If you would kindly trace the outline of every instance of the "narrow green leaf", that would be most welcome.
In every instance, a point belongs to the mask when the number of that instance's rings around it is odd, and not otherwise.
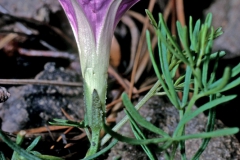
[[[240,62],[238,65],[233,68],[231,74],[231,78],[233,78],[240,73]],[[213,83],[209,86],[209,89],[211,89],[217,86],[219,86],[220,82],[221,84],[222,79],[222,78]],[[234,85],[238,85],[237,81],[239,80],[236,80],[240,78],[237,78],[237,79],[231,82],[232,83],[237,83]],[[234,84],[230,85],[230,82],[227,86],[235,86],[233,85]]]
[[[203,67],[202,78],[202,82],[205,89],[207,89],[208,85],[207,87],[208,83],[207,82],[208,70],[210,59],[210,53],[212,52],[213,40],[213,27],[211,27],[210,40],[209,38],[205,49],[205,54],[206,52],[205,56],[206,58],[203,62]]]
[[[182,43],[186,52],[191,66],[192,66],[196,65],[194,64],[192,52],[189,46],[189,40],[187,26],[184,26],[183,29],[183,39]]]
[[[211,27],[212,19],[212,14],[210,13],[208,13],[206,18],[205,19],[205,24],[207,24],[207,27],[210,28]]]
[[[176,66],[171,69],[170,68],[170,67],[169,65],[169,70],[172,70],[171,71],[171,77],[173,80],[175,76],[178,68],[179,66],[179,64],[176,64],[178,65],[174,65]]]
[[[21,131],[17,134],[16,143],[19,147],[20,146],[24,140],[25,131],[24,133]],[[16,160],[20,159],[20,156],[19,155],[15,150],[12,155],[11,160]]]
[[[162,39],[161,40],[171,52],[174,56],[183,62],[187,64],[189,64],[188,60],[186,58],[182,53],[180,46],[175,42],[165,22],[161,13],[159,15],[161,27],[161,29],[165,29],[165,30],[167,34],[168,39],[171,44],[172,45],[169,45],[166,39],[167,38],[162,35],[163,34],[158,34],[158,38]],[[159,33],[161,33],[160,31]]]
[[[137,124],[134,120],[130,113],[126,110],[125,111],[125,112],[128,116],[130,120],[130,124],[133,132],[136,138],[137,139],[141,139],[139,140],[143,139],[147,139],[146,138],[140,129]],[[150,151],[150,149],[147,145],[141,145],[141,146],[146,154],[150,160],[155,160],[154,154],[153,156],[151,149]]]
[[[211,53],[212,51],[213,42],[214,34],[214,30],[212,26],[210,29],[210,36],[209,36],[205,50],[205,52],[207,55]]]
[[[197,54],[199,51],[199,44],[198,46],[199,42],[198,44],[199,35],[199,31],[201,23],[201,21],[199,20],[197,20],[196,24],[195,24],[193,32],[191,37],[190,38],[191,44],[190,49],[195,51]]]
[[[41,138],[41,136],[37,136],[39,137],[36,137],[32,143],[27,147],[26,151],[30,151],[37,145]]]
[[[71,120],[59,119],[53,119],[53,122],[49,122],[49,124],[59,126],[69,126],[74,127],[85,128],[85,126],[84,121],[79,122],[69,121]]]
[[[168,96],[169,98],[170,96],[170,101],[172,101],[171,99],[170,92],[169,92],[167,87],[163,79],[162,78],[161,74],[160,73],[154,57],[151,44],[150,34],[148,30],[146,32],[146,37],[148,49],[150,55],[150,59],[151,59],[154,70],[159,80],[162,85],[162,87],[163,87],[165,91]]]
[[[147,29],[146,34],[146,39],[149,53],[151,61],[152,61],[152,63],[156,76],[157,74],[158,79],[161,79],[161,76],[155,60],[153,52],[151,42],[150,33]]]
[[[172,44],[179,53],[180,55],[181,51],[181,48],[174,40],[165,22],[162,14],[160,12],[159,16],[161,27],[162,30],[163,28],[166,32],[167,36]],[[166,44],[165,41],[164,43]]]
[[[173,55],[174,59],[173,57],[172,60],[169,66],[169,69],[172,70],[173,70],[174,67],[179,66],[179,65],[182,61],[175,58],[175,55],[174,57]]]
[[[210,57],[208,56],[206,56],[206,59],[203,63],[202,78],[202,80],[201,80],[204,87],[205,88],[207,89],[207,82],[208,70],[210,59]]]
[[[125,142],[129,144],[136,145],[143,145],[154,143],[154,144],[158,143],[162,143],[167,141],[171,141],[171,137],[157,138],[148,139],[144,140],[139,140],[132,138],[128,138],[130,137],[123,136],[120,134],[116,132],[115,132],[109,127],[105,124],[103,124],[103,126],[104,130],[114,138],[118,140],[118,141]]]
[[[227,87],[228,84],[227,84],[231,76],[231,71],[229,67],[226,67],[224,71],[223,76],[221,79],[221,83],[217,86],[214,88],[201,93],[201,94],[206,95],[214,94],[219,92],[221,91],[226,87]]]
[[[226,55],[226,52],[225,51],[221,51],[219,52],[215,52],[211,54],[210,55],[210,60],[215,59],[217,57],[221,58],[222,57]],[[204,58],[203,60],[205,60]]]
[[[159,128],[155,126],[151,123],[144,119],[137,111],[129,99],[126,93],[123,93],[122,95],[122,99],[125,106],[127,110],[132,116],[135,121],[140,125],[145,128],[157,134],[159,134],[165,137],[169,137],[169,135]]]
[[[167,60],[169,64],[173,63],[171,62],[172,58],[174,58],[173,54],[168,50],[167,53]]]
[[[235,66],[232,70],[231,78],[232,78],[239,74],[240,72],[240,62],[239,64]]]
[[[179,21],[176,22],[177,32],[179,37],[182,43],[183,40],[183,37],[184,31]]]
[[[160,64],[163,75],[165,79],[165,81],[167,85],[167,89],[164,88],[164,90],[165,92],[169,90],[170,94],[168,97],[176,108],[180,108],[179,99],[176,92],[174,88],[172,77],[169,69],[169,65],[167,59],[167,49],[165,43],[161,41],[160,37],[158,40],[159,57],[160,59]],[[158,33],[166,37],[166,31],[164,27],[163,28],[161,23],[161,27],[158,29]]]
[[[207,39],[207,36],[208,28],[206,24],[202,24],[199,37],[200,39],[199,44],[200,42],[200,51],[197,58],[196,66],[199,67],[200,67],[202,60],[202,59],[206,53],[205,52],[206,43],[205,43]]]
[[[210,78],[207,85],[209,89],[209,87],[215,80],[216,78],[216,71],[218,67],[219,57],[216,57],[214,64],[213,70],[210,76]]]
[[[193,134],[189,135],[185,135],[173,138],[173,140],[177,141],[184,140],[195,139],[206,138],[210,138],[224,136],[235,134],[239,132],[239,129],[237,128],[227,128],[225,129],[221,129],[216,131],[201,133]]]
[[[223,34],[222,27],[220,27],[216,29],[214,33],[214,39],[215,39]]]
[[[185,76],[184,74],[183,76],[181,76],[175,81],[174,86],[177,86],[184,80]]]
[[[65,160],[62,158],[49,155],[38,155],[39,158],[41,158],[41,160]]]
[[[190,42],[193,38],[193,20],[191,15],[189,18],[189,34]],[[191,48],[191,47],[190,46],[190,48]]]
[[[36,156],[40,158],[42,159],[40,160],[65,160],[62,158],[49,155],[44,155],[39,152],[35,151],[31,151],[29,152]]]
[[[189,60],[191,66],[194,66],[194,64],[193,60],[189,46],[188,40],[189,36],[188,38],[188,34],[187,30],[188,31],[186,26],[182,27],[179,21],[177,21],[177,27],[178,33],[180,40],[181,41],[185,51],[186,51],[187,56]]]
[[[188,98],[189,94],[191,79],[192,71],[190,67],[188,66],[187,65],[186,71],[184,85],[183,95],[181,108],[182,108],[187,105]]]
[[[174,137],[177,136],[178,133],[182,126],[184,125],[192,119],[201,113],[202,113],[207,110],[217,106],[218,105],[231,100],[237,97],[235,96],[237,95],[231,95],[229,96],[222,96],[222,97],[209,102],[203,105],[194,111],[184,115],[183,117],[178,124],[177,128],[176,128],[174,133]]]
[[[218,92],[223,92],[233,88],[239,85],[240,85],[240,77],[235,80],[226,85],[223,89]]]
[[[155,27],[156,30],[158,26],[152,14],[149,10],[145,9],[145,11],[149,19],[151,24]]]
[[[202,88],[202,80],[201,82],[202,78],[202,72],[200,68],[198,67],[194,70],[196,71],[192,73],[195,73],[193,74],[195,78],[197,83],[198,83],[199,87]]]

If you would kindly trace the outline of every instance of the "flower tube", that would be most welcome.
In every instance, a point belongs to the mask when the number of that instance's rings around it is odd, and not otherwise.
[[[111,42],[115,27],[124,13],[132,6],[140,0],[59,0],[59,1],[65,12],[67,16],[73,31],[77,44],[79,52],[80,58],[81,69],[83,77],[84,83],[84,93],[86,109],[85,120],[92,130],[91,126],[94,122],[93,121],[95,115],[92,114],[96,112],[94,112],[93,95],[94,90],[98,94],[102,109],[104,115],[105,111],[105,104],[107,85],[107,71],[109,64],[109,57]]]

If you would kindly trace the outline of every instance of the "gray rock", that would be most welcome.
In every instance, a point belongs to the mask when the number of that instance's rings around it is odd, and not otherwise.
[[[12,87],[8,90],[11,95],[9,99],[4,103],[0,103],[0,117],[2,120],[2,130],[9,132],[20,131],[18,130],[24,129],[38,127],[48,124],[48,121],[54,118],[65,118],[61,111],[61,107],[70,115],[77,120],[83,119],[84,115],[84,109],[83,94],[82,87],[67,87],[63,86],[39,85],[32,85],[28,84],[30,85],[25,85],[16,87]],[[76,72],[59,68],[55,68],[55,63],[47,63],[45,66],[45,70],[39,74],[36,78],[38,79],[62,81],[67,82],[80,82],[79,76]]]
[[[218,51],[219,50],[224,50],[230,53],[225,56],[225,58],[233,58],[237,56],[240,56],[240,44],[239,46],[240,38],[240,1],[238,0],[217,0],[210,6],[211,7],[204,12],[207,13],[211,12],[213,15],[213,25],[215,28],[222,27],[224,32],[224,34],[214,41],[214,50]]]
[[[20,16],[18,17],[32,18],[36,19],[36,20],[48,22],[49,20],[50,11],[51,12],[55,12],[60,10],[60,5],[58,1],[56,0],[23,0],[19,1],[13,0],[1,0],[0,3],[0,5],[4,7],[8,12],[10,14]]]

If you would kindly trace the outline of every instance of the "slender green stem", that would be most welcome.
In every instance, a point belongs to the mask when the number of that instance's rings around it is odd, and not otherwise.
[[[178,146],[180,147],[180,151],[182,159],[186,160],[185,159],[186,155],[185,150],[185,141],[183,140],[179,142],[175,142],[173,146],[171,159],[174,160],[174,159]],[[179,110],[179,114],[180,120],[183,118],[184,114],[184,110]],[[181,132],[178,136],[183,136],[185,132],[185,130],[184,132],[185,126],[183,126]]]
[[[185,140],[182,140],[182,142],[181,140],[179,144],[180,148],[181,158],[182,160],[186,160],[185,145]],[[183,118],[184,114],[184,110],[180,110],[179,112],[180,120]],[[181,136],[185,134],[185,125],[184,125],[181,135]]]
[[[148,30],[146,33],[146,37],[148,46],[149,54],[150,54],[150,58],[152,62],[153,67],[158,78],[163,87],[165,92],[169,98],[171,102],[175,103],[174,102],[173,99],[170,97],[172,97],[171,94],[168,89],[166,83],[165,85],[165,81],[162,79],[165,78],[166,80],[166,77],[162,77],[159,71],[157,64],[156,64],[152,49],[151,41],[150,38],[150,34]],[[159,40],[158,43],[160,42]]]
[[[216,108],[213,108],[209,110],[208,116],[208,120],[207,125],[206,132],[210,132],[214,130],[215,119],[216,115]],[[193,157],[192,160],[198,160],[201,155],[206,148],[211,139],[212,138],[205,138],[207,139],[203,139],[202,142],[202,143],[198,150]],[[210,101],[211,101],[216,97],[215,95],[211,95],[210,97]]]
[[[107,147],[96,153],[81,160],[91,160],[98,157],[99,156],[103,154],[109,150],[113,147],[115,146],[113,145],[116,145],[118,141],[117,140],[113,140]]]
[[[102,130],[92,130],[92,137],[90,142],[91,144],[89,145],[91,145],[85,157],[86,159],[89,155],[90,156],[94,154],[97,153],[99,147],[100,131]]]
[[[179,142],[174,142],[171,150],[171,155],[170,153],[171,157],[170,155],[170,160],[174,160],[175,155],[177,150],[177,148],[179,144]]]
[[[186,109],[185,113],[186,115],[189,111],[190,112],[191,109],[195,103],[198,98],[199,100],[200,96],[198,95],[199,91],[199,90],[198,86],[199,88],[197,81],[198,83],[196,76],[194,79],[194,90],[193,95],[189,103],[188,104],[187,108]]]
[[[184,114],[186,114],[190,112],[192,107],[193,107],[194,103],[195,105],[196,100],[200,98],[198,95],[198,85],[196,77],[194,79],[195,82],[193,95],[190,101],[191,102],[189,102]],[[174,132],[173,137],[179,136],[179,134],[181,134],[184,128],[185,127],[177,127]]]

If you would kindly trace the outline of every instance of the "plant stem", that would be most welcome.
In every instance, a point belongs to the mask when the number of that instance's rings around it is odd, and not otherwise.
[[[91,156],[92,155],[96,153],[97,153],[99,146],[100,133],[101,129],[99,130],[92,130],[92,135],[91,142],[90,140],[91,145],[85,157]]]

